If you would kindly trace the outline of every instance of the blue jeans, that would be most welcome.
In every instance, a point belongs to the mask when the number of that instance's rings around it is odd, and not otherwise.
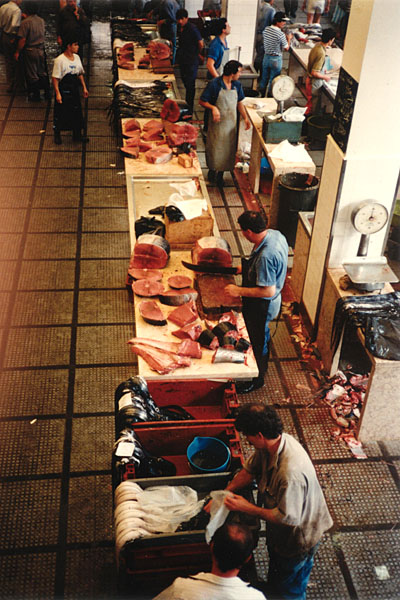
[[[289,600],[306,600],[306,590],[312,567],[314,563],[314,557],[317,551],[319,544],[317,544],[303,556],[290,558],[278,555],[273,550],[269,548],[269,564],[268,579],[267,583],[269,596],[271,599],[275,597],[280,599]]]
[[[273,55],[267,55],[265,54],[263,58],[261,74],[261,79],[259,85],[259,90],[263,93],[265,93],[265,89],[269,94],[271,91],[271,87],[273,79],[281,73],[282,67],[282,55],[277,56]]]

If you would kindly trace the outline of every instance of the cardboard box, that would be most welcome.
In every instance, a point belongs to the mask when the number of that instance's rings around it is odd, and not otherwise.
[[[165,222],[166,230],[165,237],[168,241],[172,249],[191,249],[193,245],[199,238],[212,235],[214,223],[211,215],[208,210],[203,212],[201,216],[179,222],[170,221],[166,215]]]

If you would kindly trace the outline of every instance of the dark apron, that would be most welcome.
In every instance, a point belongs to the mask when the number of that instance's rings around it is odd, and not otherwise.
[[[266,327],[268,327],[268,311],[270,300],[262,298],[251,298],[242,296],[242,307],[243,315],[252,346],[259,372],[258,378],[264,380],[264,376],[267,370],[269,353],[269,346],[266,347]],[[254,267],[257,256],[257,252],[248,259],[242,258],[242,287],[257,287],[256,278],[256,271]]]
[[[54,129],[58,131],[72,130],[73,131],[80,131],[83,127],[83,119],[80,96],[79,89],[79,80],[77,75],[67,74],[59,83],[59,88],[62,99],[62,105],[55,101],[54,104]]]

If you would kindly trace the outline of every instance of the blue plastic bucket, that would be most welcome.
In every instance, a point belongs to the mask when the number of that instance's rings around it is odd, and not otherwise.
[[[187,457],[191,468],[194,472],[203,473],[223,472],[229,467],[231,456],[230,450],[226,444],[217,438],[209,437],[195,437],[187,449]]]

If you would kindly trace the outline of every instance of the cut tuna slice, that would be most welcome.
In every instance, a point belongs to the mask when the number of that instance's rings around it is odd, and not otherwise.
[[[222,238],[214,236],[207,236],[197,240],[192,250],[192,258],[193,264],[210,264],[229,267],[232,266],[232,255],[230,247],[227,241]]]
[[[140,140],[140,131],[138,130],[126,131],[123,127],[123,136],[126,138],[132,138],[137,141],[138,144]]]
[[[156,130],[158,130],[160,134],[163,133],[164,129],[163,124],[158,120],[152,119],[148,121],[143,125],[143,131]]]
[[[172,290],[164,291],[159,294],[160,303],[170,306],[179,306],[189,302],[191,300],[196,300],[198,295],[197,291],[191,288],[187,288],[179,290]]]
[[[135,132],[138,134],[136,135],[132,135],[132,137],[124,138],[124,147],[135,147],[139,145],[140,143],[140,136],[139,132]]]
[[[121,147],[120,150],[125,154],[131,158],[137,159],[139,156],[139,146],[129,146],[125,147]]]
[[[177,330],[170,332],[175,336],[181,339],[191,339],[196,341],[202,332],[202,328],[201,324],[189,323],[189,324]]]
[[[164,139],[163,136],[162,132],[161,132],[157,129],[149,129],[142,134],[142,139],[145,141],[160,141]]]
[[[120,52],[129,51],[131,52],[134,51],[134,43],[132,42],[126,42],[124,45],[119,48],[119,50]]]
[[[153,234],[143,234],[138,238],[134,247],[133,258],[131,266],[137,268],[160,269],[165,267],[169,258],[170,246],[167,240],[160,236]]]
[[[135,337],[128,340],[127,344],[138,344],[150,346],[163,350],[174,353],[178,353],[178,351],[181,345],[180,343],[170,342],[166,342],[155,340],[148,338]]]
[[[137,130],[139,131],[141,130],[141,126],[137,119],[132,118],[127,121],[124,122],[124,130],[127,131],[133,131]]]
[[[140,140],[139,143],[139,148],[140,152],[147,152],[147,151],[152,149],[153,148],[153,144],[149,142],[147,142]]]
[[[158,304],[153,300],[145,300],[139,303],[139,312],[143,319],[147,322],[153,325],[158,326],[162,326],[167,324],[166,319]]]
[[[189,277],[184,275],[174,275],[169,277],[167,281],[169,286],[174,289],[178,289],[189,288],[192,286],[192,278]]]
[[[149,346],[138,344],[130,345],[132,351],[143,358],[148,363],[151,368],[161,374],[167,374],[177,368],[182,367],[190,366],[191,362],[189,357],[182,357],[172,353]]]
[[[143,280],[138,280],[133,283],[132,286],[133,291],[136,295],[146,297],[151,297],[159,295],[164,289],[162,283],[153,279],[141,279]]]
[[[190,339],[186,339],[179,344],[178,354],[182,356],[187,356],[200,359],[202,356],[202,351],[199,343]]]
[[[148,151],[145,153],[145,157],[148,162],[155,164],[160,164],[168,162],[172,157],[172,152],[169,147],[160,147]]]
[[[161,282],[163,275],[162,271],[155,269],[149,269],[129,268],[128,273],[132,278],[136,280],[149,279],[154,279]]]
[[[161,60],[168,59],[171,55],[171,49],[168,44],[158,41],[153,40],[147,45],[149,52],[151,58]]]
[[[176,324],[180,327],[184,327],[184,326],[197,320],[198,314],[194,302],[191,301],[175,309],[168,315],[167,319],[172,322]]]

